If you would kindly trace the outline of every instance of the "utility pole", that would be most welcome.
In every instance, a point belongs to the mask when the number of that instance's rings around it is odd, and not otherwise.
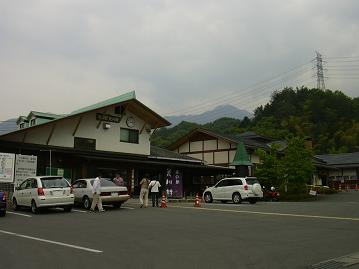
[[[316,59],[317,77],[317,88],[323,90],[325,90],[325,86],[323,70],[323,65],[322,56],[317,50],[316,53]]]

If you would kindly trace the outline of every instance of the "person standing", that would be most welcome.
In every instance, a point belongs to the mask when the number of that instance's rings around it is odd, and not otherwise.
[[[148,178],[147,177],[148,175],[146,174],[144,178],[141,180],[140,185],[141,186],[140,195],[139,200],[140,198],[140,208],[144,207],[142,206],[144,205],[146,209],[148,206],[148,200],[149,186],[150,182]]]
[[[124,186],[124,181],[120,174],[116,174],[116,176],[113,180],[114,183],[118,186]]]
[[[159,189],[161,187],[160,182],[155,179],[154,179],[150,182],[149,187],[151,191],[152,203],[152,207],[158,207]]]
[[[104,210],[102,206],[101,193],[101,189],[100,191],[101,185],[101,175],[100,175],[94,180],[93,185],[93,197],[92,204],[90,210],[94,212],[96,205],[99,211],[100,212],[104,212]]]

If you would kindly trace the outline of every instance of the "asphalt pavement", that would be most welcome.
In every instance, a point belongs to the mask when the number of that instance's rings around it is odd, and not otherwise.
[[[139,208],[138,201],[131,199],[120,209],[107,208],[105,213],[91,213],[79,208],[70,213],[65,213],[60,210],[47,210],[38,215],[32,215],[29,210],[11,212],[5,217],[0,219],[0,268],[102,268],[263,268],[341,268],[337,259],[351,255],[355,258],[359,250],[359,192],[350,192],[318,197],[318,201],[304,202],[260,202],[254,205],[244,203],[239,205],[218,203],[204,204],[199,208],[195,208],[192,203],[170,203],[167,208]],[[321,261],[323,266],[337,262],[339,267],[316,267]],[[347,268],[359,268],[357,263]]]

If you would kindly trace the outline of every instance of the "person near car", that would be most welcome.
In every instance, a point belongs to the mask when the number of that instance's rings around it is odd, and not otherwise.
[[[161,186],[160,182],[158,180],[154,179],[150,182],[149,186],[151,194],[152,200],[152,207],[157,207],[159,206],[158,202],[159,196],[159,189]]]
[[[140,198],[139,196],[140,204],[141,209],[144,206],[146,209],[148,206],[148,198],[149,188],[150,180],[146,177],[148,177],[148,175],[144,175],[146,176],[140,181],[141,190],[140,188]]]
[[[116,176],[113,180],[114,183],[118,186],[124,186],[124,181],[120,174],[116,174]]]
[[[96,205],[99,211],[100,212],[104,212],[104,210],[102,206],[101,193],[101,189],[100,191],[101,185],[101,175],[100,175],[94,180],[93,185],[93,197],[92,204],[90,210],[94,212]]]

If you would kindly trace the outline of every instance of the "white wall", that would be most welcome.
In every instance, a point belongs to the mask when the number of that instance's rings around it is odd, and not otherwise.
[[[217,148],[217,140],[205,140],[204,143],[204,150],[216,150]]]
[[[191,152],[198,151],[202,151],[202,141],[193,141],[195,142],[191,142],[190,147]]]
[[[223,151],[219,152],[215,152],[215,164],[219,164],[228,163],[228,151]]]

